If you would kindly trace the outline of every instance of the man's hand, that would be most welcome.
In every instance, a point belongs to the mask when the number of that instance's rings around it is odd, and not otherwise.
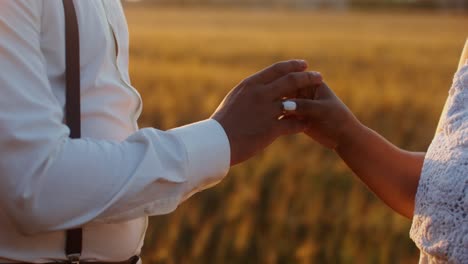
[[[284,98],[294,98],[300,90],[319,85],[322,81],[320,74],[313,72],[304,72],[307,68],[307,62],[299,60],[292,60],[278,63],[263,70],[244,80],[229,93],[211,117],[219,122],[224,129],[230,142],[231,150],[231,165],[235,165],[248,159],[270,144],[279,136],[289,134],[303,132],[305,128],[305,123],[293,118],[277,119],[284,114],[282,102]]]
[[[296,103],[296,109],[286,113],[288,116],[291,115],[303,120],[307,122],[306,134],[324,146],[331,149],[336,149],[348,136],[348,134],[353,132],[354,128],[358,127],[360,123],[346,106],[323,81],[319,86],[315,87],[315,92],[312,98],[306,99],[292,99],[288,101]]]

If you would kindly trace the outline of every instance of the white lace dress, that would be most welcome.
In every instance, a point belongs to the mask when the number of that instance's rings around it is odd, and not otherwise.
[[[439,129],[432,143],[427,152],[416,197],[415,211],[410,235],[421,251],[420,263],[455,263],[468,264],[468,64],[465,64],[455,75],[453,85],[449,93],[444,113],[441,118]]]

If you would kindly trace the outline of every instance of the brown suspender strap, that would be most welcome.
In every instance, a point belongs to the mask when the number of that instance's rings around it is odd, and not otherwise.
[[[81,138],[80,101],[80,70],[79,39],[79,35],[77,19],[73,2],[72,0],[63,0],[65,14],[66,58],[66,122],[70,129],[70,138]]]
[[[65,116],[66,122],[70,130],[70,138],[81,138],[81,117],[80,94],[80,59],[79,36],[79,32],[78,23],[73,0],[63,0],[64,13],[65,19],[65,27],[66,71],[65,75],[66,79],[66,95]],[[73,264],[79,264],[82,251],[82,238],[83,232],[81,228],[66,230],[66,238],[65,253],[68,259],[68,263]],[[109,262],[104,264],[135,264],[140,260],[139,256],[134,256],[127,260],[120,262]],[[85,263],[100,264],[100,262],[81,262]]]
[[[78,23],[73,0],[63,0],[65,23],[66,65],[66,99],[65,114],[66,122],[70,130],[70,138],[81,138],[81,124],[80,115],[81,111],[80,100],[80,70],[79,35]],[[82,228],[76,228],[78,229],[66,230],[66,241],[65,252],[68,258],[71,263],[79,263],[79,259],[82,251]]]

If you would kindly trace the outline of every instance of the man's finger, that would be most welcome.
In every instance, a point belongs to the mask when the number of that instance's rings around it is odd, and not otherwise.
[[[270,66],[248,78],[248,81],[259,84],[266,84],[270,83],[287,74],[293,72],[301,72],[307,69],[308,65],[306,61],[302,60],[291,60],[287,61],[279,62],[271,66]]]
[[[302,89],[307,88],[313,86],[322,85],[322,77],[320,73],[316,72],[296,72],[294,73],[290,73],[267,86],[264,88],[269,90],[265,93],[271,94],[273,98],[280,99],[290,95],[295,94]]]
[[[317,119],[323,117],[326,111],[324,106],[322,102],[316,100],[306,99],[292,99],[283,102],[283,107],[285,115],[291,115],[303,117],[307,119]]]

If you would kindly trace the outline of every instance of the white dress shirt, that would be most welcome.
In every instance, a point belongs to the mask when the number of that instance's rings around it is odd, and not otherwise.
[[[83,226],[83,260],[122,261],[140,252],[147,224],[147,216],[169,213],[192,194],[215,184],[227,174],[230,161],[229,141],[222,127],[215,120],[208,120],[164,132],[152,128],[138,129],[137,119],[141,111],[140,96],[130,84],[128,72],[128,34],[126,21],[120,2],[115,0],[90,1],[74,1],[79,23],[81,63],[82,139],[69,139],[69,129],[64,123],[65,85],[64,81],[65,59],[64,14],[61,0],[0,0],[0,258],[0,262],[43,262],[64,259],[65,229]]]

